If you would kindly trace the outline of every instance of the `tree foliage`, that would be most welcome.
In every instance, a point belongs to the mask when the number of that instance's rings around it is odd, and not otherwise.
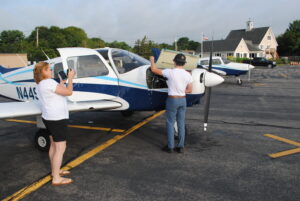
[[[0,35],[0,52],[5,53],[10,53],[12,52],[16,53],[20,53],[24,52],[24,50],[23,48],[25,44],[23,43],[25,38],[24,34],[20,31],[16,30],[10,30],[6,31],[2,31]]]
[[[278,47],[278,52],[280,56],[300,56],[300,20],[296,20],[289,24],[289,28],[281,35],[277,37]]]
[[[197,49],[200,44],[200,43],[189,39],[188,37],[182,37],[178,39],[177,43],[178,49],[179,51],[184,50],[197,50]]]
[[[89,38],[83,29],[73,26],[62,28],[55,26],[48,27],[44,26],[38,26],[26,37],[20,30],[8,30],[0,32],[0,53],[27,53],[29,61],[38,61],[47,59],[43,52],[43,51],[51,58],[58,57],[59,55],[57,48],[68,47],[79,47],[98,48],[107,47],[118,48],[134,52],[142,56],[147,59],[152,55],[152,48],[168,49],[175,50],[175,44],[170,44],[164,43],[158,44],[151,40],[146,35],[141,39],[136,40],[133,48],[125,42],[121,41],[106,42],[100,38]],[[178,50],[196,50],[200,43],[190,40],[186,37],[183,37],[178,40]],[[37,40],[37,32],[38,34],[38,43]]]
[[[154,42],[151,40],[146,37],[148,36],[144,36],[142,40],[140,40],[138,39],[135,43],[135,45],[133,49],[134,52],[147,59],[152,55],[152,48],[159,48],[159,45]]]

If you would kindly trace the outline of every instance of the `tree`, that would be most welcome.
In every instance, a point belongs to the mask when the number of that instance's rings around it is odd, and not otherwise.
[[[147,36],[143,36],[145,37],[141,40],[137,40],[133,49],[134,52],[147,59],[152,55],[152,48],[159,48],[159,45],[154,42],[153,41],[148,39]]]
[[[5,53],[19,53],[24,52],[24,41],[25,37],[23,33],[23,32],[16,30],[10,30],[6,31],[2,31],[0,35],[0,52]]]
[[[88,38],[87,35],[83,29],[77,27],[71,26],[64,29],[64,30],[68,46],[73,47],[85,47],[87,46],[87,42]]]
[[[285,31],[285,33],[277,37],[278,47],[278,52],[280,56],[299,56],[300,54],[300,20],[296,20],[289,24],[289,28]]]
[[[179,51],[182,50],[197,50],[198,46],[199,48],[200,43],[189,39],[188,37],[181,37],[177,42],[178,49]]]
[[[110,43],[106,43],[106,46],[109,47],[114,48],[118,48],[126,50],[131,51],[132,48],[125,42],[122,42],[114,41]]]
[[[189,38],[187,37],[182,37],[178,39],[177,44],[179,52],[181,50],[185,50],[189,49]]]
[[[89,40],[88,38],[87,44],[88,48],[93,48],[93,49],[97,48],[101,48],[105,47],[105,43],[102,39],[98,38],[90,38]]]
[[[171,45],[166,43],[161,43],[160,45],[159,43],[159,48],[164,49],[175,50],[174,45],[175,44]]]

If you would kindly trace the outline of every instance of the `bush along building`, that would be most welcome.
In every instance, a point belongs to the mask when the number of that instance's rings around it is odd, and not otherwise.
[[[278,44],[275,36],[271,28],[272,27],[265,27],[253,28],[253,23],[250,19],[247,23],[247,28],[238,30],[232,30],[228,35],[225,40],[203,41],[203,57],[208,57],[210,50],[212,41],[213,43],[213,48],[214,56],[228,57],[245,58],[261,57],[265,57],[269,59],[274,59],[278,58],[277,49]],[[197,48],[197,52],[201,55],[201,45]]]

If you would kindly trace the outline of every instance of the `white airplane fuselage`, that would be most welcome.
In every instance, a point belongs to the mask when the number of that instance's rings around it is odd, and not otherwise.
[[[76,76],[73,82],[73,95],[68,97],[68,101],[73,103],[80,102],[107,100],[113,101],[121,103],[121,107],[111,110],[149,111],[150,110],[160,110],[165,108],[165,101],[168,95],[166,81],[162,78],[152,73],[150,69],[150,64],[148,60],[142,58],[137,55],[124,50],[108,48],[104,48],[95,50],[84,48],[64,48],[58,49],[62,57],[47,60],[53,70],[53,78],[59,81],[57,73],[62,70],[66,73],[68,68],[73,68],[76,72]],[[0,95],[19,101],[38,101],[38,96],[33,76],[34,65],[11,70],[0,67]],[[193,90],[191,94],[186,94],[187,106],[191,106],[199,102],[205,91],[205,86],[215,86],[225,81],[220,76],[209,73],[203,69],[195,69],[191,72],[193,79]],[[201,76],[207,78],[203,80]]]

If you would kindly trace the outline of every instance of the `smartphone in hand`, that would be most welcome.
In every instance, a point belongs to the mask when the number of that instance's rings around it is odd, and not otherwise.
[[[61,80],[67,80],[67,76],[64,71],[59,71],[59,73],[58,74]]]

